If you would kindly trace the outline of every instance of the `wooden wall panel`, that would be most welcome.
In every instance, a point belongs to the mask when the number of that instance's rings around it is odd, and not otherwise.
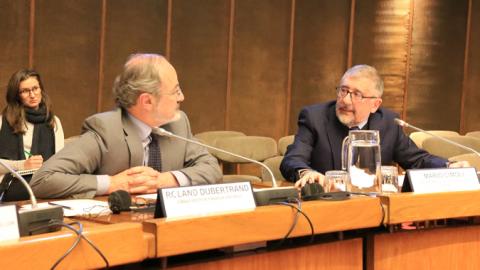
[[[102,92],[101,111],[110,110],[114,107],[114,102],[112,92],[112,87],[115,77],[121,72],[123,65],[130,54],[143,52],[165,54],[165,49],[167,14],[167,0],[137,0],[133,2],[129,0],[108,0],[106,7],[105,46],[104,71]]]
[[[66,137],[79,133],[82,121],[88,116],[96,112],[97,90],[98,82],[99,42],[100,32],[99,34],[101,2],[96,0],[74,1],[54,0],[36,0],[36,10],[34,54],[34,65],[43,76],[46,89],[51,97],[57,114],[61,118]]]
[[[286,101],[290,23],[291,5],[291,0],[266,0],[262,1],[250,0],[236,1],[233,49],[231,103],[231,110],[229,114],[230,129],[243,131],[250,135],[270,136],[276,138],[283,136],[285,128],[285,107]]]
[[[229,1],[221,0],[174,0],[172,10],[171,61],[178,73],[180,84],[185,96],[185,100],[181,107],[189,116],[194,133],[205,131],[225,129],[227,66],[228,50],[229,16],[230,8]]]
[[[406,72],[406,63],[408,55],[409,25],[409,13],[410,5],[409,1],[399,0],[381,0],[379,1],[369,0],[356,1],[352,62],[353,65],[360,64],[366,64],[376,67],[384,81],[385,88],[383,96],[383,106],[393,110],[400,114],[403,112],[403,103]]]
[[[297,129],[297,121],[300,110],[304,106],[335,99],[335,87],[346,69],[348,32],[350,13],[350,0],[334,1],[319,1],[297,0],[295,17],[292,92],[289,125],[289,134],[294,134]]]
[[[480,92],[479,88],[480,84],[480,1],[472,1],[471,24],[470,23],[471,30],[468,59],[467,78],[465,87],[466,87],[465,107],[464,114],[465,132],[471,131],[480,130],[480,111],[479,107],[480,101]]]
[[[0,108],[3,108],[6,104],[5,99],[6,89],[10,76],[16,71],[22,68],[28,67],[28,51],[29,29],[29,2],[31,1],[25,0],[20,1],[14,0],[2,0],[0,3],[0,35],[2,38],[0,44]]]
[[[462,90],[464,54],[466,32],[467,0],[461,1],[414,1],[413,35],[411,51],[411,57],[410,78],[408,87],[407,120],[413,124],[426,129],[440,129],[459,130],[460,120],[460,102]]]

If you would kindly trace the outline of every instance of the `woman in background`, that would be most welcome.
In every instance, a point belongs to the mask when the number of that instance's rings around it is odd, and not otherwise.
[[[11,76],[7,88],[6,99],[7,105],[3,110],[0,119],[0,158],[7,163],[15,170],[20,171],[37,169],[41,167],[44,161],[63,148],[64,142],[64,135],[61,123],[58,117],[54,116],[50,99],[43,86],[40,76],[35,70],[23,69],[16,72]],[[28,198],[28,194],[25,189],[18,180],[13,180],[13,178],[6,168],[0,165],[0,178],[2,178],[0,186],[0,201],[23,200]]]

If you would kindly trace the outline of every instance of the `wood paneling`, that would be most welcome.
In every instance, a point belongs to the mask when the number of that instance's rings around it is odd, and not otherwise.
[[[433,269],[465,269],[472,270],[480,268],[480,261],[477,256],[480,252],[480,228],[477,226],[471,227],[441,229],[426,231],[418,231],[378,235],[374,237],[374,269],[379,270],[383,269],[396,270]]]
[[[417,125],[425,129],[442,129],[459,130],[460,120],[460,107],[463,79],[463,67],[466,31],[467,1],[414,1],[413,36],[411,52],[411,58],[410,77],[408,89],[407,118],[412,124]]]
[[[361,239],[352,239],[354,240],[340,241],[330,243],[320,244],[297,248],[293,248],[286,250],[272,252],[258,253],[254,255],[238,256],[233,258],[194,264],[185,266],[173,267],[174,270],[206,270],[210,269],[221,270],[234,270],[255,269],[270,270],[285,269],[308,270],[316,269],[335,270],[349,270],[362,269],[362,243]]]
[[[111,90],[112,83],[128,56],[136,52],[150,52],[164,54],[168,50],[186,96],[183,108],[189,115],[194,132],[221,129],[234,129],[253,135],[264,135],[276,138],[296,132],[298,113],[302,107],[334,98],[334,87],[349,64],[367,63],[376,66],[385,79],[384,106],[404,114],[411,122],[427,129],[447,129],[467,131],[480,129],[480,113],[476,108],[480,98],[480,92],[475,87],[480,84],[480,8],[477,1],[465,0],[456,1],[350,0],[333,1],[321,0],[141,0],[88,0],[82,1],[64,0],[0,0],[0,87],[4,89],[9,76],[16,70],[29,65],[29,56],[43,77],[46,89],[52,97],[55,110],[62,120],[67,136],[77,134],[84,118],[99,111],[109,110],[114,106]],[[470,11],[471,23],[466,22]]]
[[[290,27],[290,18],[291,0],[266,0],[262,1],[250,0],[235,1],[235,16],[232,70],[231,108],[229,112],[229,127],[234,130],[240,130],[249,135],[271,136],[277,138],[284,136],[284,109],[286,100]]]
[[[292,89],[291,105],[289,126],[290,134],[294,134],[297,128],[298,115],[302,107],[312,104],[329,100],[335,99],[335,88],[346,68],[346,64],[348,31],[348,26],[350,14],[350,1],[346,0],[340,1],[318,1],[296,0],[295,28],[295,39],[294,43]]]
[[[0,106],[2,109],[5,105],[5,97],[6,89],[10,76],[17,70],[28,67],[28,51],[29,29],[29,1],[27,0],[20,1],[14,0],[6,0],[4,1],[0,1],[0,35],[2,38],[0,44]]]
[[[171,61],[178,73],[180,84],[185,96],[185,100],[181,107],[187,112],[192,123],[192,129],[195,133],[212,130],[225,130],[225,110],[227,71],[227,65],[229,22],[228,18],[230,9],[229,1],[219,0],[177,0],[173,2],[171,49]]]
[[[480,92],[479,88],[480,84],[480,1],[472,1],[471,20],[470,26],[471,28],[470,37],[469,52],[467,60],[468,62],[465,90],[466,90],[464,117],[464,132],[480,130],[480,111],[478,107],[480,103]]]
[[[354,27],[353,54],[352,64],[367,64],[376,67],[383,78],[385,88],[383,96],[383,106],[393,110],[400,114],[403,112],[403,102],[408,52],[409,20],[409,10],[410,6],[409,1],[399,0],[383,0],[377,1],[371,0],[363,1],[356,1],[356,10]]]
[[[108,0],[106,8],[105,47],[104,72],[103,70],[104,78],[102,98],[102,111],[111,110],[114,106],[114,102],[112,92],[112,87],[114,79],[120,72],[129,55],[136,53],[154,53],[165,54],[165,49],[167,10],[167,0],[137,0],[134,2],[127,0]]]
[[[79,133],[82,121],[88,116],[96,112],[96,107],[98,80],[99,42],[100,32],[99,34],[101,2],[96,0],[77,1],[51,0],[36,0],[34,55],[34,66],[43,77],[45,87],[53,102],[55,111],[60,118],[64,127],[66,137]]]

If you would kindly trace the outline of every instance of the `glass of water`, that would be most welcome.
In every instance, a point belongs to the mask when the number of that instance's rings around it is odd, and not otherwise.
[[[382,193],[395,193],[399,192],[398,175],[398,170],[396,166],[381,166],[381,172],[382,176],[381,185],[381,189]]]
[[[350,191],[349,187],[350,181],[349,175],[346,171],[338,170],[334,170],[330,171],[325,172],[324,192],[329,192]]]

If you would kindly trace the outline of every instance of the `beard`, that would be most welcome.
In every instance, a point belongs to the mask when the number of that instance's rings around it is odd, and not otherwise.
[[[345,108],[345,106],[340,106],[337,102],[336,107],[336,115],[338,120],[344,125],[348,127],[353,126],[355,123],[355,116],[354,112],[350,113],[346,113],[343,111]]]

